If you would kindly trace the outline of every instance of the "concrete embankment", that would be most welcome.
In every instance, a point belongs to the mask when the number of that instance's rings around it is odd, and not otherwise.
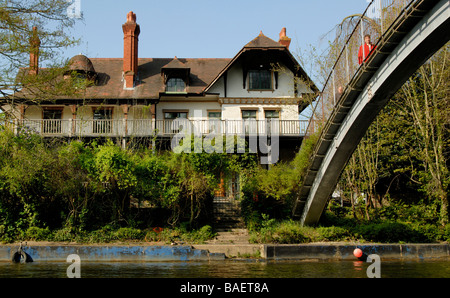
[[[244,258],[249,257],[270,260],[354,260],[353,251],[357,246],[367,255],[376,254],[385,259],[403,259],[407,260],[418,259],[435,259],[442,258],[450,259],[450,249],[449,244],[287,244],[283,245],[261,244],[226,244],[178,245],[173,246],[167,245],[53,245],[32,245],[24,247],[24,251],[30,255],[34,261],[65,261],[70,254],[78,254],[81,260],[90,261],[197,261],[223,260],[227,258],[239,257]],[[18,245],[5,245],[0,247],[0,261],[11,261],[13,255],[18,249]]]
[[[356,247],[360,248],[366,255],[376,254],[385,259],[421,259],[450,258],[450,251],[449,244],[350,244],[327,244],[306,244],[304,245],[263,245],[261,249],[261,256],[266,259],[323,259],[346,260],[355,260],[353,252]]]
[[[222,260],[225,258],[224,254],[211,253],[207,250],[195,249],[190,246],[143,245],[116,245],[45,245],[24,246],[24,251],[35,261],[66,261],[67,257],[72,254],[77,254],[81,260],[88,261],[183,261],[197,261]],[[7,245],[9,246],[0,246],[0,261],[11,261],[13,254],[17,251],[18,246]]]

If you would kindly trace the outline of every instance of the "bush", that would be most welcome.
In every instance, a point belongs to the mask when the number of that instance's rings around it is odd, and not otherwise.
[[[441,238],[443,241],[450,242],[450,224],[447,224],[443,229],[442,236]]]
[[[114,233],[112,238],[116,240],[122,241],[131,240],[143,240],[145,236],[145,232],[139,229],[133,228],[128,228],[124,227],[126,228],[120,228],[116,231]]]
[[[380,242],[392,243],[397,242],[424,242],[426,239],[423,234],[413,229],[409,226],[405,224],[397,222],[384,222],[380,223],[371,223],[359,226],[356,230],[357,234],[369,241]]]
[[[66,227],[55,231],[53,235],[53,239],[54,241],[69,242],[74,240],[76,235],[73,233],[73,229],[69,227]]]
[[[291,220],[287,221],[277,222],[273,219],[269,219],[264,215],[265,221],[262,222],[262,227],[258,231],[254,231],[250,233],[249,242],[254,243],[274,243],[285,244],[306,243],[312,241],[308,235],[307,228],[301,227],[298,223]]]
[[[297,225],[293,224],[283,224],[274,230],[273,242],[283,244],[305,243],[310,242],[310,241],[309,237],[305,236],[303,231],[301,227]]]
[[[157,231],[151,230],[146,233],[144,237],[146,241],[155,241],[174,242],[181,241],[179,242],[202,243],[213,238],[218,234],[213,231],[212,226],[206,225],[197,230],[193,230],[189,231],[183,226],[180,228],[168,229],[164,229],[161,231]]]
[[[44,228],[34,227],[29,227],[25,232],[23,236],[24,241],[25,240],[44,241],[51,239],[52,234],[48,227]]]
[[[330,227],[320,227],[316,229],[318,235],[316,239],[318,241],[344,241],[349,240],[353,238],[351,232],[347,229],[342,227],[338,227],[332,226]]]

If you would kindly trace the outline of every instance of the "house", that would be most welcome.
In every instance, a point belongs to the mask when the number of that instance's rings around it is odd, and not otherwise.
[[[176,119],[186,119],[195,132],[205,135],[213,131],[225,134],[236,134],[243,135],[276,133],[280,142],[282,159],[292,154],[300,144],[308,123],[299,120],[299,114],[308,104],[318,90],[289,50],[290,41],[283,27],[277,42],[261,33],[247,44],[231,59],[181,58],[138,58],[140,26],[136,22],[136,14],[129,12],[123,26],[124,58],[89,58],[83,55],[78,55],[69,60],[67,73],[60,79],[75,82],[79,79],[89,83],[76,94],[53,94],[40,98],[24,84],[22,89],[14,94],[14,102],[1,100],[0,107],[11,119],[16,131],[22,126],[46,137],[85,138],[109,137],[120,138],[125,141],[138,137],[143,138],[155,137],[162,142],[173,137],[186,125],[176,126]],[[42,75],[49,70],[39,67],[39,40],[36,29],[34,36],[31,40],[30,67],[19,72],[18,79]]]

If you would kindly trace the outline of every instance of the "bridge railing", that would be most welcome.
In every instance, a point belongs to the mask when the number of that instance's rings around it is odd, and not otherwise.
[[[306,136],[318,131],[326,122],[329,118],[335,106],[353,78],[363,66],[366,60],[376,51],[376,47],[383,35],[388,32],[392,24],[403,14],[405,10],[414,0],[372,0],[367,7],[363,14],[359,15],[346,32],[342,32],[335,40],[330,53],[336,56],[335,62],[327,78],[317,101],[313,109],[309,124],[307,129]],[[371,46],[362,47],[366,35],[370,35]]]

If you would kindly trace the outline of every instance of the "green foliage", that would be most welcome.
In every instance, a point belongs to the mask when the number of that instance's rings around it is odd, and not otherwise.
[[[215,233],[210,225],[203,226],[199,229],[192,230],[188,229],[186,223],[176,228],[168,228],[158,232],[151,230],[146,233],[145,240],[148,241],[162,242],[166,243],[179,242],[200,243],[204,243],[205,241],[213,239],[217,234]]]
[[[16,135],[6,128],[0,126],[0,156],[3,161],[0,166],[0,241],[51,239],[58,241],[113,241],[121,239],[136,239],[145,237],[146,224],[156,221],[162,226],[168,224],[175,228],[183,222],[187,222],[190,229],[202,226],[209,216],[208,207],[221,179],[222,175],[231,175],[255,161],[245,153],[238,157],[228,154],[211,153],[179,154],[171,152],[156,153],[147,149],[123,149],[108,140],[100,144],[96,141],[89,143],[74,140],[69,142],[46,142],[37,135],[25,130],[21,131]],[[164,211],[154,219],[142,217],[140,209],[130,208],[131,200],[145,201],[154,208],[159,208]],[[211,231],[206,227],[190,236],[194,240],[211,238]],[[116,233],[104,228],[110,226]]]
[[[22,237],[23,240],[28,240],[41,241],[46,240],[51,236],[51,232],[48,227],[44,228],[34,227],[32,226],[27,229]]]

